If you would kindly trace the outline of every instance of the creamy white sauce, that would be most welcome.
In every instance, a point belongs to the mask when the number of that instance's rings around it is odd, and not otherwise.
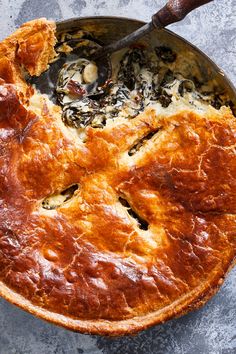
[[[215,106],[219,109],[229,100],[218,92],[216,82],[208,82],[201,75],[200,67],[194,58],[191,58],[191,52],[188,56],[176,53],[170,48],[162,46],[153,48],[142,48],[124,49],[111,55],[112,69],[111,82],[105,84],[103,88],[98,88],[95,83],[99,74],[97,66],[87,58],[79,57],[75,60],[68,60],[60,72],[56,88],[59,101],[62,108],[62,119],[67,128],[76,131],[79,138],[86,141],[86,127],[100,128],[124,119],[132,119],[152,106],[158,112],[176,112],[185,108],[198,112],[205,112],[209,106]],[[74,52],[70,40],[78,40],[78,44],[72,43],[77,49],[92,43],[88,39],[91,35],[81,31],[62,34],[59,40],[60,44],[57,50],[58,54],[65,53],[70,56]],[[87,90],[93,83],[95,97],[89,97]],[[96,94],[102,92],[102,95]]]

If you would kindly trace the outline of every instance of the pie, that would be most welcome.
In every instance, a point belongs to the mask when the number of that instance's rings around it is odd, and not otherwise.
[[[74,50],[67,42],[77,37],[81,47],[81,40],[89,41],[88,34],[79,31],[56,38],[55,22],[39,19],[26,23],[0,44],[0,293],[3,298],[39,317],[72,330],[88,333],[114,336],[134,333],[153,325],[184,314],[199,307],[215,294],[235,260],[236,250],[236,120],[224,95],[216,92],[205,92],[204,83],[193,77],[185,79],[177,68],[178,54],[166,47],[157,47],[152,54],[140,46],[128,49],[120,60],[115,79],[106,83],[100,96],[94,100],[86,94],[78,67],[65,64],[60,71],[56,89],[58,97],[56,102],[31,83],[51,66]],[[90,65],[86,75],[87,84],[96,71],[86,60],[78,62],[84,67]],[[145,59],[147,55],[156,56],[153,61]]]

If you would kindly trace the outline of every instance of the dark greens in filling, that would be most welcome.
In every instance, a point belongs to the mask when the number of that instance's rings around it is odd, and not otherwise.
[[[228,103],[222,95],[214,93],[210,91],[204,91],[204,84],[200,79],[193,76],[186,79],[182,73],[176,72],[174,68],[178,55],[172,49],[165,46],[160,46],[152,50],[138,47],[127,50],[121,58],[117,75],[112,80],[108,80],[102,87],[97,87],[93,95],[88,95],[86,86],[82,79],[78,79],[78,73],[81,74],[85,66],[88,62],[88,55],[86,60],[81,52],[80,58],[64,65],[63,69],[60,71],[56,88],[57,96],[63,110],[63,121],[68,125],[77,128],[83,128],[89,125],[95,128],[101,128],[106,125],[107,119],[114,119],[121,117],[131,119],[135,117],[147,107],[156,103],[160,103],[162,107],[166,108],[173,102],[173,95],[178,98],[187,97],[190,104],[194,105],[194,100],[204,101],[218,109],[223,105]],[[80,38],[73,37],[73,34],[66,36],[58,48],[60,52],[63,52],[63,45],[68,45],[71,49],[70,55],[82,47],[81,43],[83,35],[80,31]],[[87,33],[85,34],[86,40],[84,46],[93,44],[96,48],[96,42],[89,37]]]

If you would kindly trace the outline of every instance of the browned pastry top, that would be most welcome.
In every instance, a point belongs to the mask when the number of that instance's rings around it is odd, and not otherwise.
[[[123,120],[99,129],[88,127],[86,143],[81,142],[60,120],[60,108],[48,104],[43,97],[38,108],[27,102],[34,90],[27,86],[22,76],[22,66],[32,75],[39,75],[53,58],[54,24],[45,20],[36,20],[25,25],[13,35],[0,44],[0,222],[0,292],[5,298],[35,314],[72,329],[86,332],[115,335],[134,332],[197,307],[214,293],[235,258],[236,248],[236,120],[228,109],[222,109],[218,112],[213,109],[201,115],[186,109],[168,116],[156,114],[155,110],[150,108],[132,120]],[[47,197],[54,196],[75,184],[78,188],[70,199],[51,211],[43,208],[42,203]],[[155,133],[134,155],[128,153],[136,144],[150,133]]]

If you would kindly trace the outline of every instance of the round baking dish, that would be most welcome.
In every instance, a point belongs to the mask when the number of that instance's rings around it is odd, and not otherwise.
[[[4,285],[0,283],[0,294],[12,303],[41,318],[75,331],[79,331],[85,333],[105,335],[122,335],[134,333],[147,328],[155,324],[161,323],[171,318],[180,316],[203,305],[209,298],[215,294],[221,284],[225,275],[234,264],[234,260],[230,260],[232,261],[222,270],[222,274],[217,276],[212,280],[210,288],[203,284],[200,289],[195,289],[192,294],[187,294],[184,300],[184,305],[182,301],[177,301],[166,307],[164,311],[155,311],[147,315],[122,321],[90,320],[80,320],[68,317],[46,310],[35,305]],[[146,46],[156,46],[160,45],[169,46],[179,52],[183,53],[191,59],[194,65],[198,65],[203,77],[207,80],[214,80],[222,91],[226,92],[233,104],[233,111],[236,104],[236,89],[224,73],[213,61],[197,48],[179,36],[168,30],[156,30],[142,40]],[[105,44],[115,41],[143,25],[143,22],[126,18],[114,17],[88,17],[71,19],[57,23],[57,33],[78,29],[82,29],[90,32],[99,40]]]

